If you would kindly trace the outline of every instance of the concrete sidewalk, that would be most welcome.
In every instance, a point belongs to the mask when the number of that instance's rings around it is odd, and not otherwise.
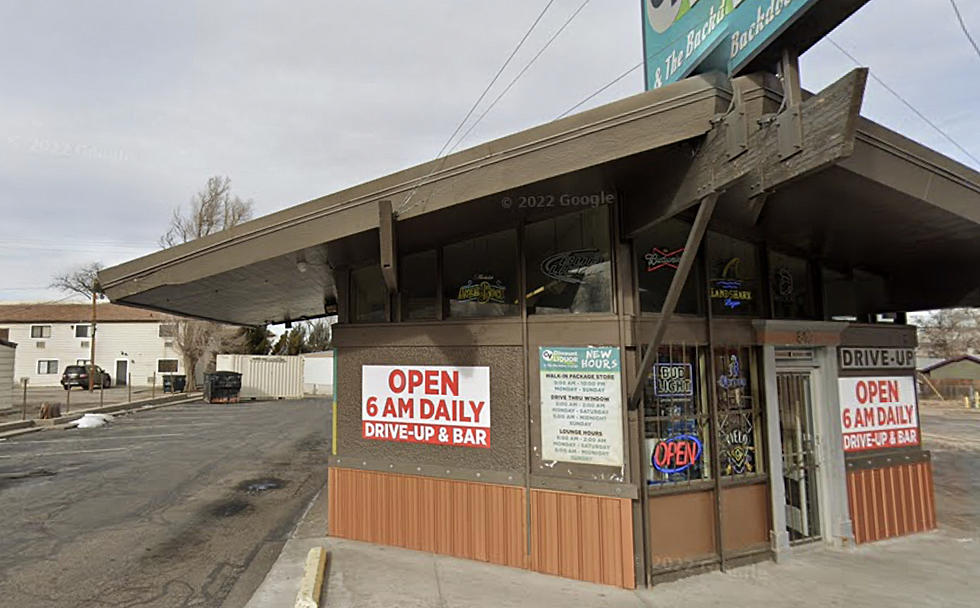
[[[706,607],[711,606],[844,606],[852,607],[907,606],[977,607],[978,593],[974,584],[980,573],[980,540],[950,529],[843,550],[819,547],[799,549],[786,564],[765,563],[692,577],[648,589],[631,591],[568,580],[505,567],[321,536],[326,516],[325,493],[321,494],[284,548],[280,556],[246,608],[276,608],[293,606],[308,549],[321,544],[330,552],[322,606],[370,608],[410,606],[424,608],[551,606],[599,606],[640,608],[662,606]]]

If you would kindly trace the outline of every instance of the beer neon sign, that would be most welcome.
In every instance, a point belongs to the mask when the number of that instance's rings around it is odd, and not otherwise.
[[[682,472],[695,465],[703,454],[703,446],[701,440],[693,435],[686,434],[672,437],[658,443],[654,449],[651,458],[651,464],[658,471],[665,474],[672,474]]]

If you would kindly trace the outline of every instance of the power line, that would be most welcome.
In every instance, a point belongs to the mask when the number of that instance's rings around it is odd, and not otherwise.
[[[932,121],[901,95],[894,89],[876,75],[874,71],[868,71],[871,77],[901,102],[910,110],[933,129],[978,165],[980,165],[980,160],[954,139],[945,131]],[[841,46],[832,38],[828,36],[827,39],[830,43],[857,65],[863,65],[856,57]]]
[[[439,151],[434,160],[441,158],[445,161],[444,153],[450,144],[458,134],[519,51],[555,1],[549,0],[520,41],[510,54],[473,105]],[[421,186],[426,183],[433,174],[442,167],[442,162],[440,165],[432,169],[413,189],[402,205],[399,211],[403,213],[408,210],[408,205]]]
[[[538,52],[510,82],[507,86],[492,102],[469,128],[450,150],[450,153],[457,148],[482,121],[487,115],[497,104],[511,89],[537,60],[561,34],[592,0],[585,0],[570,16],[559,29],[555,32]]]
[[[555,118],[555,120],[563,118],[620,81],[644,65],[645,61],[641,61],[640,63],[625,72],[584,99]]]
[[[954,11],[961,28],[978,56],[980,58],[980,47],[970,32],[967,26],[959,8],[955,0],[950,0],[950,2]]]
[[[625,71],[610,82],[600,88],[555,118],[554,121],[563,118],[619,82],[640,68],[644,66],[646,62],[653,58],[656,54],[660,53],[688,35],[685,33],[677,36],[666,42],[659,47],[648,53],[644,57],[639,63]]]
[[[449,138],[437,154],[437,158],[442,156],[446,149],[472,115],[516,55],[523,46],[533,31],[550,8],[555,0],[549,0],[545,6],[504,63],[500,68]]]

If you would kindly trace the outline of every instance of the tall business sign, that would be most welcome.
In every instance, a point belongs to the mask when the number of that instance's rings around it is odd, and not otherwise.
[[[692,74],[715,70],[734,75],[744,68],[761,52],[773,43],[809,10],[820,4],[820,0],[642,0],[647,89],[651,90],[680,80]],[[820,33],[828,32],[864,2],[828,0],[832,16],[820,22]]]

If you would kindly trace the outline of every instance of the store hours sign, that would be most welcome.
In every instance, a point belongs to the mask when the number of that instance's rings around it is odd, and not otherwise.
[[[620,467],[624,466],[621,372],[620,350],[614,347],[540,347],[539,352],[541,407],[541,456],[544,461],[551,461]]]
[[[475,448],[490,448],[490,367],[394,366],[362,366],[362,437],[366,439]]]

